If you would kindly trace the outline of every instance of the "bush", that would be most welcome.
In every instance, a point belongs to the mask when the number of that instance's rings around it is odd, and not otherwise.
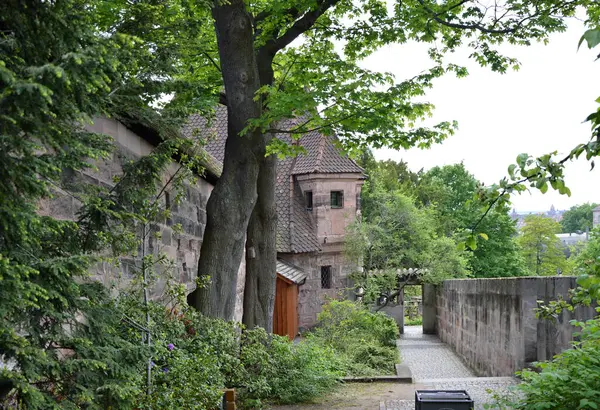
[[[220,371],[216,357],[208,345],[201,343],[195,348],[193,353],[174,346],[171,351],[168,345],[161,344],[161,346],[157,346],[157,354],[160,359],[152,363],[151,371],[153,383],[150,396],[142,396],[143,407],[139,404],[137,408],[181,409],[185,408],[200,409],[209,409],[216,408],[222,397],[222,388],[224,384],[224,378]]]
[[[417,326],[422,325],[422,317],[420,316],[413,319],[408,318],[410,317],[405,317],[404,320],[404,325],[407,326]]]
[[[216,408],[221,396],[221,389],[225,387],[236,388],[239,400],[244,408],[261,408],[265,402],[275,402],[284,404],[305,401],[322,394],[331,389],[344,374],[346,363],[338,357],[333,349],[317,342],[310,337],[298,344],[291,343],[288,338],[269,334],[262,328],[247,330],[240,325],[215,319],[206,318],[193,309],[186,309],[182,312],[166,309],[161,304],[152,303],[150,307],[154,338],[152,377],[152,394],[148,397],[141,395],[139,408]],[[137,318],[144,313],[136,303],[128,302],[128,316]],[[132,337],[139,339],[139,334],[132,333]]]
[[[97,306],[101,311],[89,325],[89,330],[113,338],[110,349],[102,345],[77,350],[77,357],[57,361],[64,367],[63,372],[74,376],[73,383],[49,386],[45,408],[97,408],[146,409],[217,408],[224,387],[236,388],[242,408],[261,408],[268,402],[285,404],[306,401],[327,392],[345,375],[371,375],[391,372],[399,357],[394,343],[399,333],[393,320],[381,314],[374,314],[351,302],[332,302],[326,305],[319,319],[319,327],[298,343],[291,343],[288,338],[269,334],[260,328],[248,330],[241,325],[207,318],[187,306],[182,312],[151,301],[147,307],[140,302],[139,295],[123,295],[105,306]],[[89,373],[75,367],[79,359],[94,360],[89,365],[101,366],[98,372]],[[142,343],[147,311],[150,315],[151,347]],[[18,404],[13,400],[0,404],[9,408]],[[147,371],[149,361],[151,386],[147,388]],[[96,380],[101,372],[106,380]],[[95,395],[87,394],[94,387]],[[97,361],[101,356],[103,363]]]
[[[332,301],[325,305],[318,317],[317,327],[313,333],[314,337],[325,345],[333,348],[346,361],[346,373],[352,375],[361,375],[390,374],[394,373],[394,364],[400,362],[396,343],[399,333],[395,320],[381,313],[373,313],[369,311],[360,304],[348,301]]]
[[[246,407],[260,407],[264,401],[272,401],[285,404],[305,401],[324,393],[334,386],[343,375],[344,364],[337,358],[333,349],[321,345],[310,338],[298,344],[294,344],[285,337],[267,334],[262,328],[244,331],[241,337],[240,354],[241,365],[235,376],[234,386],[238,387],[240,399]]]

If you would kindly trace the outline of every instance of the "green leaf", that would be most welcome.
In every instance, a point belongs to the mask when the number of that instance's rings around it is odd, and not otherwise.
[[[489,241],[489,238],[487,234],[485,233],[479,233],[479,236],[482,238],[487,241],[488,239]]]
[[[473,251],[477,249],[477,244],[476,237],[472,235],[466,239],[466,246]]]
[[[516,159],[517,164],[522,168],[524,168],[526,165],[527,160],[529,157],[530,156],[526,153],[522,153],[518,155]]]
[[[600,29],[590,29],[585,32],[581,38],[578,44],[578,50],[584,40],[586,41],[589,49],[591,49],[595,47],[599,44],[600,44]]]

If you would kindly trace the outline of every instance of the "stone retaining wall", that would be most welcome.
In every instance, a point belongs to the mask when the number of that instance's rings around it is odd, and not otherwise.
[[[532,362],[549,359],[569,347],[575,330],[568,322],[573,319],[585,320],[593,317],[595,311],[591,308],[578,308],[574,314],[564,312],[555,325],[547,320],[537,320],[534,311],[538,300],[554,300],[560,295],[567,298],[568,290],[575,287],[575,277],[525,277],[519,278],[447,280],[437,287],[436,302],[436,331],[441,340],[452,347],[479,376],[511,376],[516,371],[522,369]]]

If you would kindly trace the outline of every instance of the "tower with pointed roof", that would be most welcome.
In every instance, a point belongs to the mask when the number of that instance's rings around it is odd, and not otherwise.
[[[325,135],[317,131],[304,133],[298,142],[307,152],[294,158],[279,159],[277,163],[276,198],[278,221],[277,232],[278,274],[298,285],[298,323],[300,328],[307,328],[316,324],[316,318],[327,298],[334,298],[349,286],[348,275],[358,268],[344,258],[343,249],[346,227],[355,221],[360,209],[360,191],[366,177],[364,170],[339,149],[336,137]],[[227,115],[225,107],[218,107],[214,121],[209,124],[200,116],[192,116],[183,132],[190,134],[197,129],[206,140],[205,150],[222,163],[227,135]],[[294,129],[295,119],[290,119],[278,124],[283,129]],[[292,144],[289,134],[282,134],[277,137]],[[295,272],[293,278],[284,275],[291,271]]]

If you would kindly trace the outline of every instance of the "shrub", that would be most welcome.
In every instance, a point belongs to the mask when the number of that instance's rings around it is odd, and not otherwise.
[[[147,408],[174,409],[190,408],[195,409],[208,409],[217,408],[222,396],[222,388],[224,384],[224,378],[220,371],[216,357],[207,344],[199,343],[194,352],[180,349],[174,344],[171,351],[168,346],[161,343],[156,352],[158,357],[152,364],[152,387],[150,396],[143,396],[142,402]]]
[[[360,304],[348,301],[331,301],[323,307],[323,311],[319,314],[317,327],[314,331],[314,336],[324,344],[331,347],[343,357],[346,364],[346,372],[351,375],[371,375],[385,373],[389,374],[394,372],[394,365],[399,359],[396,343],[399,333],[396,323],[393,319],[381,313],[373,313],[369,311]]]
[[[410,317],[405,317],[404,320],[404,325],[407,326],[417,326],[422,325],[422,317],[420,316],[413,319],[408,318]]]
[[[323,346],[311,338],[297,344],[292,343],[285,337],[267,334],[262,328],[242,332],[240,353],[241,365],[236,375],[237,380],[235,384],[238,388],[241,401],[248,407],[260,407],[264,400],[274,401],[280,403],[296,403],[310,399],[324,393],[336,384],[338,379],[343,375],[344,364],[337,358],[333,349]]]
[[[331,389],[343,375],[347,364],[337,356],[334,350],[310,338],[298,344],[291,343],[288,338],[269,334],[262,328],[246,330],[241,325],[204,317],[195,310],[187,308],[183,311],[169,310],[157,303],[150,303],[154,348],[152,358],[152,392],[150,396],[141,395],[139,408],[212,408],[217,406],[221,394],[219,389],[226,387],[236,388],[238,397],[244,408],[261,408],[265,402],[294,403],[308,400]],[[128,305],[128,317],[137,318],[144,314],[135,299],[124,301],[123,306]],[[139,334],[131,333],[132,338],[139,338]]]

